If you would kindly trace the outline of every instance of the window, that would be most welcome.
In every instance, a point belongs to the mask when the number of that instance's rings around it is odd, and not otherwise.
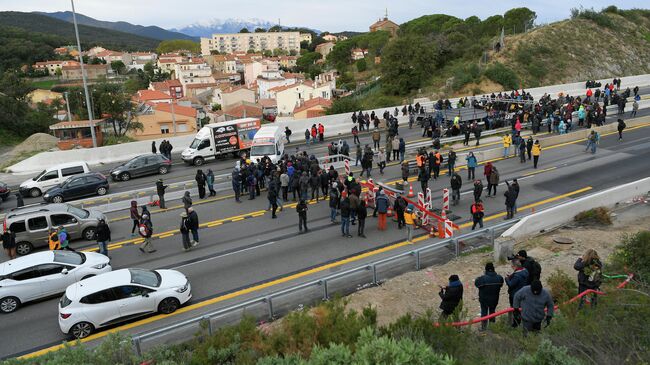
[[[166,124],[164,125],[160,125],[160,133],[163,134],[168,134],[170,133],[170,129],[168,124],[167,126]]]
[[[43,174],[39,181],[46,181],[56,179],[59,177],[58,172],[57,170],[56,170],[45,173],[44,176]]]
[[[70,215],[66,214],[54,214],[49,217],[53,226],[57,226],[74,224],[77,223],[77,219]]]
[[[67,187],[71,188],[72,187],[77,187],[83,185],[85,182],[85,178],[81,177],[83,178],[76,178],[72,179],[67,183]]]
[[[47,276],[51,275],[60,274],[64,268],[68,270],[70,270],[74,267],[70,266],[66,266],[58,264],[42,264],[44,265],[39,265],[40,276]]]
[[[83,166],[77,166],[73,167],[65,168],[61,169],[62,176],[65,177],[74,175],[84,173],[84,169]]]
[[[86,304],[98,304],[115,300],[117,299],[112,289],[106,289],[86,296],[81,299],[80,302]]]
[[[37,278],[41,275],[40,274],[36,267],[32,267],[30,268],[24,269],[16,272],[10,275],[10,278],[17,281],[22,281]]]
[[[26,227],[25,222],[24,220],[20,221],[17,221],[10,224],[9,229],[13,232],[17,234],[18,233],[24,232],[26,231]]]
[[[326,99],[330,99],[328,97],[328,93],[325,91],[323,91],[322,94],[322,98]]]
[[[197,149],[200,150],[206,148],[210,146],[210,141],[208,140],[203,140],[200,144]]]
[[[83,218],[88,218],[90,214],[88,210],[78,208],[70,205],[68,205],[68,207],[67,212],[68,212],[78,217]]]
[[[103,180],[96,176],[88,176],[85,178],[87,184],[97,184],[103,182],[101,181]]]
[[[122,299],[141,296],[149,293],[154,291],[150,289],[132,285],[126,285],[118,287],[113,288],[117,299]]]
[[[32,231],[47,229],[48,228],[48,224],[46,218],[47,217],[42,216],[41,217],[37,217],[29,219],[28,222],[28,226],[31,232]]]
[[[163,156],[161,155],[155,155],[157,156],[153,156],[147,157],[146,162],[147,165],[152,165],[159,164],[161,161],[162,163]]]
[[[156,287],[160,286],[161,282],[161,277],[156,271],[140,269],[129,269],[131,276],[131,283],[133,283],[147,286]]]
[[[79,265],[83,264],[86,260],[85,254],[78,252],[65,251],[55,250],[54,253],[54,262],[66,264]]]

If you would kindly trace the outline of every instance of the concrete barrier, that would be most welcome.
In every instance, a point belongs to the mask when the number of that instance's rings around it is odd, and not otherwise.
[[[615,187],[583,197],[568,202],[539,212],[525,217],[513,226],[504,232],[500,237],[516,239],[548,230],[554,228],[572,221],[577,213],[603,206],[606,207],[611,207],[621,202],[629,200],[639,196],[644,196],[650,193],[650,177]]]

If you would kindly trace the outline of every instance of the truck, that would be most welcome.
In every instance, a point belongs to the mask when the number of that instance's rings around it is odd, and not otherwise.
[[[261,160],[265,156],[269,158],[275,164],[281,157],[284,152],[285,140],[284,131],[278,126],[268,125],[260,128],[254,136],[250,153],[250,157],[251,161]]]
[[[253,138],[261,126],[261,121],[256,118],[243,118],[229,121],[208,124],[199,130],[188,148],[181,153],[181,157],[184,162],[191,165],[200,166],[206,162],[204,161],[231,154],[236,157],[244,155],[252,147]]]

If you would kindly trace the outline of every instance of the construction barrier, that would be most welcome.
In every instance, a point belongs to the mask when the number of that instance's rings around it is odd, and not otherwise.
[[[442,211],[445,212],[449,210],[449,189],[445,188],[443,190],[443,198]]]
[[[350,176],[350,163],[348,159],[347,160],[346,158],[344,163],[346,175]]]

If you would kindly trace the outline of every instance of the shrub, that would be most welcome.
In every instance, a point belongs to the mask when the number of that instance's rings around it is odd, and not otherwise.
[[[433,350],[422,341],[414,341],[408,338],[403,338],[399,340],[384,336],[377,337],[372,329],[366,328],[361,333],[358,341],[356,345],[355,359],[354,363],[363,364],[411,364],[434,365],[453,365],[453,360],[447,356],[442,356],[433,352]]]
[[[602,27],[610,28],[614,28],[614,24],[610,18],[603,12],[597,12],[592,8],[586,9],[581,6],[580,8],[571,8],[571,19],[584,19],[592,21],[598,25]]]
[[[611,225],[612,222],[608,208],[602,207],[596,208],[581,212],[576,215],[574,219],[577,223],[585,225]]]
[[[610,259],[612,263],[612,269],[629,271],[635,274],[635,276],[647,282],[650,278],[650,231],[640,231],[635,234],[623,236],[620,244],[615,250]]]
[[[356,67],[358,72],[362,72],[366,71],[367,67],[367,65],[365,59],[360,59],[356,61]]]
[[[498,62],[497,62],[485,69],[485,76],[491,80],[502,85],[505,89],[512,90],[519,88],[519,78],[513,70]]]
[[[546,281],[547,282],[547,286],[553,298],[556,303],[562,303],[572,298],[577,292],[577,288],[576,281],[563,271],[558,268],[552,273],[548,277]]]
[[[531,355],[525,354],[518,357],[513,364],[516,365],[581,365],[580,361],[574,357],[570,356],[567,352],[567,348],[554,346],[549,340],[545,339],[544,338],[538,347],[536,352]]]
[[[335,100],[330,107],[326,109],[326,114],[330,115],[351,112],[360,110],[361,106],[359,102],[356,98],[352,97],[344,97]]]

